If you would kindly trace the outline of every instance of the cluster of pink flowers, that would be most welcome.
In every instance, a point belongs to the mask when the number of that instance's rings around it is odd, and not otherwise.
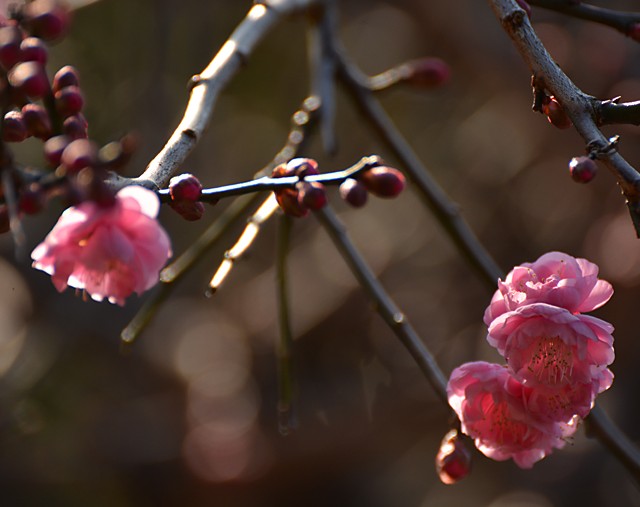
[[[158,283],[159,272],[171,255],[170,238],[156,219],[160,205],[158,197],[151,191],[139,186],[128,186],[117,193],[114,201],[105,206],[92,201],[85,201],[66,210],[43,242],[32,252],[33,266],[50,274],[55,287],[61,292],[68,286],[86,291],[93,299],[99,301],[106,299],[112,303],[123,305],[126,298],[134,292],[140,294]]]
[[[577,259],[561,252],[550,252],[533,262],[513,268],[504,281],[498,281],[498,288],[485,312],[484,321],[488,328],[487,340],[505,359],[506,365],[478,362],[464,364],[453,371],[448,384],[449,403],[460,419],[462,431],[474,439],[477,448],[487,456],[497,460],[513,459],[521,468],[529,468],[556,448],[561,448],[574,433],[580,420],[588,415],[598,394],[609,388],[613,380],[613,373],[606,367],[614,361],[612,327],[609,323],[583,313],[599,308],[611,298],[614,289],[608,282],[598,279],[598,266],[583,259]]]

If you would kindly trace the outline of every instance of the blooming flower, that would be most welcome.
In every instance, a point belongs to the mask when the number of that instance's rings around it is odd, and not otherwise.
[[[526,387],[515,379],[504,366],[485,362],[473,362],[464,364],[452,372],[447,388],[449,403],[460,419],[462,431],[475,440],[476,447],[488,457],[500,461],[512,458],[520,468],[531,468],[533,464],[548,455],[555,448],[563,448],[567,439],[575,433],[578,420],[576,415],[568,421],[555,421],[551,419],[539,417],[528,408],[533,390]]]
[[[504,357],[517,379],[529,386],[537,385],[556,386],[579,383],[591,384],[614,359],[613,341],[611,324],[588,315],[574,315],[565,309],[543,303],[534,303],[503,314],[494,320],[489,327],[487,339]]]
[[[487,326],[495,319],[504,313],[532,303],[545,303],[567,309],[571,313],[589,312],[601,306],[609,300],[613,293],[613,288],[608,282],[598,279],[598,266],[584,259],[576,258],[560,252],[550,252],[542,256],[533,263],[526,263],[516,267],[509,273],[504,281],[498,280],[498,288],[485,312],[484,321]]]
[[[123,305],[126,298],[134,292],[141,294],[157,283],[159,271],[171,255],[169,236],[155,218],[159,210],[159,200],[153,192],[139,186],[130,186],[118,191],[113,206],[103,207],[89,200],[66,210],[45,239],[32,253],[33,266],[50,274],[55,287],[61,292],[68,286],[85,290],[95,300],[100,301],[106,298],[112,303]]]

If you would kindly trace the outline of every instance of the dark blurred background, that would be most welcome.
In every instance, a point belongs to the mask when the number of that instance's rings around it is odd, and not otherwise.
[[[290,266],[297,388],[297,430],[284,437],[278,432],[275,342],[278,338],[273,267],[277,219],[267,223],[251,250],[212,299],[203,297],[209,278],[241,230],[238,226],[187,275],[128,356],[119,352],[119,334],[144,299],[132,297],[124,308],[80,300],[70,289],[60,296],[47,276],[30,268],[28,259],[15,260],[11,237],[0,237],[0,506],[293,506],[304,505],[434,507],[458,506],[523,507],[640,505],[640,496],[622,466],[580,429],[573,443],[524,472],[510,462],[492,462],[475,451],[472,475],[454,487],[441,484],[434,471],[434,456],[447,427],[447,413],[409,356],[369,304],[313,216],[295,222]],[[484,1],[344,0],[340,7],[341,37],[352,56],[366,72],[377,73],[408,59],[433,55],[445,59],[452,66],[452,83],[436,92],[398,86],[379,97],[407,139],[505,270],[555,249],[596,262],[617,291],[610,304],[594,313],[616,326],[616,382],[598,401],[633,440],[640,440],[637,399],[638,330],[634,320],[640,295],[640,249],[615,180],[604,168],[589,186],[573,183],[566,167],[571,157],[584,154],[584,143],[573,130],[559,131],[532,110],[528,72]],[[86,97],[91,136],[102,144],[134,131],[142,141],[127,174],[139,174],[164,143],[184,112],[188,76],[201,71],[251,6],[250,0],[103,0],[77,10],[70,36],[52,49],[50,71],[68,63],[78,67]],[[443,230],[410,190],[394,201],[372,200],[363,210],[348,209],[333,192],[329,195],[362,251],[447,373],[462,362],[481,359],[499,362],[498,354],[486,344],[482,316],[491,294],[457,252]],[[285,20],[265,40],[219,100],[209,131],[183,167],[210,186],[247,179],[271,159],[287,138],[290,116],[308,92],[304,15]],[[612,30],[534,9],[533,24],[555,59],[583,91],[602,98],[640,99],[640,46]],[[377,153],[393,164],[394,159],[343,93],[338,96],[338,154],[328,158],[315,138],[303,153],[319,160],[324,171],[344,168],[366,154]],[[197,223],[186,223],[168,208],[161,215],[179,255],[227,205],[222,202]],[[30,250],[43,238],[63,210],[54,202],[46,214],[25,220]],[[605,132],[621,135],[620,151],[633,165],[640,165],[638,128],[619,126]],[[19,161],[42,166],[41,145],[28,140],[16,149]],[[637,8],[637,1],[611,0],[600,4],[621,10]]]

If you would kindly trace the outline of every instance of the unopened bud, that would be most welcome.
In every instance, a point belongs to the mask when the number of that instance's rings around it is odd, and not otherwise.
[[[458,434],[457,430],[453,429],[446,434],[442,441],[435,460],[436,470],[441,481],[445,484],[450,485],[455,483],[467,476],[470,472],[471,460],[471,454]]]
[[[72,139],[86,139],[88,136],[88,124],[84,116],[80,113],[68,117],[64,120],[63,125],[63,133]]]
[[[427,88],[435,88],[443,85],[450,80],[451,74],[449,65],[441,59],[434,57],[417,59],[407,63],[410,69],[410,75],[406,78],[407,82],[418,87]]]
[[[286,165],[286,170],[287,176],[291,175],[295,175],[302,179],[307,176],[319,174],[317,161],[307,158],[294,158],[289,161]]]
[[[54,95],[56,108],[62,117],[66,118],[78,113],[82,110],[84,103],[84,97],[78,86],[67,86],[56,91]]]
[[[300,203],[298,199],[298,193],[295,189],[286,189],[275,191],[275,196],[278,203],[285,214],[299,218],[306,216],[309,212],[308,208]]]
[[[195,221],[201,219],[205,211],[204,203],[197,201],[179,200],[181,201],[170,201],[169,204],[171,208],[179,214],[185,219],[189,221]]]
[[[72,66],[68,65],[59,69],[55,74],[53,79],[52,86],[54,92],[66,87],[71,86],[79,86],[79,79],[77,70]]]
[[[401,193],[405,186],[405,178],[403,174],[396,169],[384,166],[378,166],[363,172],[360,177],[360,181],[364,184],[368,191],[379,197],[387,198],[391,198],[395,197]]]
[[[49,165],[54,168],[60,165],[62,153],[72,140],[68,136],[60,135],[49,138],[44,144],[43,147],[44,157]]]
[[[51,135],[52,131],[51,122],[47,112],[44,107],[38,104],[29,103],[22,107],[22,115],[29,134],[40,139],[48,139]]]
[[[2,139],[6,142],[20,142],[25,140],[28,136],[27,128],[24,121],[21,111],[10,111],[5,114],[2,123]]]
[[[26,5],[25,10],[25,19],[28,29],[32,34],[45,40],[55,40],[60,38],[65,35],[68,30],[70,22],[70,17],[69,12],[63,3],[55,0],[35,0]]]
[[[594,178],[597,172],[597,165],[594,160],[587,156],[573,157],[569,164],[569,168],[570,174],[573,180],[580,183],[588,183]]]
[[[339,186],[339,192],[342,199],[343,199],[352,206],[358,208],[364,206],[368,199],[368,193],[366,188],[363,183],[351,178],[348,178]]]
[[[318,210],[327,205],[327,198],[324,186],[320,183],[303,181],[297,184],[298,196],[298,200],[301,205],[311,210]]]
[[[169,189],[172,201],[184,201],[195,202],[199,200],[201,196],[202,186],[198,179],[194,175],[187,173],[172,177],[169,183]]]
[[[67,146],[62,153],[61,158],[61,163],[68,173],[77,173],[86,167],[96,167],[98,160],[97,155],[98,149],[95,143],[86,139],[76,139]]]
[[[39,98],[44,96],[48,92],[50,87],[47,75],[42,64],[36,61],[27,61],[15,65],[10,71],[8,75],[8,80],[12,87],[17,88],[28,96],[34,98]]]
[[[553,96],[545,99],[542,106],[542,112],[546,115],[549,122],[550,123],[560,129],[566,129],[571,127],[572,123],[559,102]]]
[[[0,65],[6,70],[10,69],[21,60],[21,52],[20,45],[22,41],[22,31],[16,26],[6,26],[1,28],[0,29]]]
[[[34,37],[27,37],[20,43],[21,57],[21,61],[34,61],[44,65],[47,63],[48,57],[48,49],[45,43],[40,38]]]

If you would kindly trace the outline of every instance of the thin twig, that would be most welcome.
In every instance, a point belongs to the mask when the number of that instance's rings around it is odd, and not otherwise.
[[[163,148],[149,164],[144,172],[135,181],[140,184],[157,188],[163,188],[180,167],[202,136],[210,121],[215,104],[220,93],[228,84],[264,37],[282,17],[294,11],[305,9],[314,4],[319,0],[266,0],[252,6],[248,13],[206,68],[202,72],[191,79],[191,88],[190,97],[182,120]]]
[[[224,258],[220,265],[213,276],[209,284],[209,288],[206,293],[210,297],[221,285],[226,279],[234,265],[251,246],[255,240],[262,225],[280,208],[273,193],[271,193],[264,201],[258,209],[247,221],[247,225],[237,240],[231,248],[224,253]]]
[[[623,433],[600,407],[595,406],[585,420],[586,424],[586,432],[588,436],[596,438],[627,468],[638,487],[640,487],[640,452],[635,444]]]
[[[488,287],[495,290],[495,285],[502,272],[491,256],[477,238],[462,216],[458,206],[449,198],[435,181],[408,143],[381,106],[368,85],[368,80],[347,58],[342,50],[334,47],[340,78],[363,113],[387,145],[399,159],[409,178],[415,185],[423,201],[434,214],[465,258],[476,270]]]
[[[302,180],[297,176],[290,176],[278,178],[263,176],[248,181],[213,188],[203,189],[201,194],[200,201],[205,202],[216,203],[220,198],[249,194],[264,191],[271,191],[288,188],[293,188]],[[325,185],[339,185],[347,179],[356,177],[364,171],[382,165],[382,159],[375,155],[363,157],[363,158],[352,166],[344,170],[315,175],[305,176],[304,181],[321,183]],[[163,203],[171,201],[170,190],[163,189],[156,192]]]
[[[376,310],[412,356],[442,402],[448,407],[448,402],[446,390],[447,380],[431,353],[422,341],[402,311],[397,307],[364,259],[350,239],[343,225],[330,207],[326,206],[315,213],[317,217],[363,289],[374,304]]]
[[[280,217],[279,224],[276,270],[276,282],[279,322],[279,340],[276,346],[278,370],[278,422],[280,434],[287,435],[296,425],[293,405],[294,401],[293,345],[289,308],[290,304],[287,271],[287,262],[290,245],[290,236],[292,225],[292,218],[284,214]]]
[[[605,25],[613,28],[621,32],[626,35],[633,24],[640,22],[640,13],[636,12],[623,12],[591,5],[573,0],[527,0],[530,5],[543,8],[561,13],[565,15]]]

